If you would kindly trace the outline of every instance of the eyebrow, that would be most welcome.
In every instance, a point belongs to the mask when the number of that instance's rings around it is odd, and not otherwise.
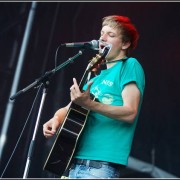
[[[117,32],[110,31],[108,31],[105,33],[110,34],[111,33],[115,35],[119,35],[118,34]],[[103,31],[101,30],[100,32],[101,34],[106,32]]]

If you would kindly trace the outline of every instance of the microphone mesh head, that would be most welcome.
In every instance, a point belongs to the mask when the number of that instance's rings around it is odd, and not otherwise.
[[[95,50],[99,50],[99,41],[97,40],[93,40],[91,41],[92,45],[91,48]]]

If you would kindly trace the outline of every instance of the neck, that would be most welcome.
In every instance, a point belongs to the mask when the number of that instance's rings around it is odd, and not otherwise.
[[[115,60],[108,61],[106,60],[107,61],[103,63],[106,64],[107,68],[109,68],[113,66],[118,62],[121,61],[125,61],[127,58],[127,56],[123,56],[125,57]]]

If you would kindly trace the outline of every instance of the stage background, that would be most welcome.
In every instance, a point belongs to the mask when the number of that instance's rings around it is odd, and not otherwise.
[[[180,147],[180,110],[179,102],[180,82],[179,78],[180,73],[179,69],[180,63],[180,3],[176,2],[38,2],[36,7],[28,44],[17,90],[20,90],[32,83],[46,72],[54,68],[55,57],[56,51],[59,45],[66,42],[72,42],[89,41],[99,38],[101,26],[101,19],[105,16],[115,14],[129,16],[139,31],[140,35],[139,43],[137,49],[133,52],[132,56],[136,57],[143,66],[146,76],[146,85],[143,103],[135,135],[131,153],[131,157],[136,159],[138,168],[139,162],[144,163],[143,167],[135,170],[132,166],[122,172],[124,177],[152,177],[153,167],[162,170],[156,177],[180,177],[180,161],[179,157]],[[13,80],[15,74],[25,30],[32,2],[1,2],[0,5],[0,112],[0,128],[4,123],[4,118],[9,102],[10,93]],[[86,50],[83,55],[61,70],[51,79],[41,118],[36,140],[34,152],[29,171],[28,178],[52,178],[56,176],[42,169],[53,140],[46,140],[42,133],[42,127],[45,122],[51,118],[56,110],[69,102],[69,89],[72,84],[72,78],[76,77],[79,82],[90,59],[95,56],[96,52],[91,50]],[[9,159],[28,116],[38,89],[32,89],[17,98],[14,102],[13,109],[8,126],[7,137],[0,163],[0,172],[2,173]],[[6,171],[4,172],[3,177],[8,178],[22,178],[27,158],[27,155],[35,124],[41,96],[41,93],[34,108],[21,139]],[[59,65],[80,51],[78,48],[60,48],[58,52],[57,63]],[[146,171],[146,167],[152,167],[152,169]]]

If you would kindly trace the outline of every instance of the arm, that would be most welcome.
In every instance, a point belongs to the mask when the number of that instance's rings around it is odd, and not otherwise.
[[[131,83],[127,85],[126,85],[122,93],[123,101],[124,102],[123,106],[112,106],[100,103],[93,101],[89,104],[89,109],[91,109],[91,110],[102,114],[111,118],[124,121],[131,123],[133,123],[138,111],[138,107],[140,99],[140,93],[135,83]]]
[[[57,129],[62,123],[64,120],[70,105],[70,102],[68,105],[62,108],[61,108],[55,112],[54,116],[48,121],[43,125],[43,133],[46,138],[48,138],[52,136],[56,133]]]
[[[122,105],[124,106],[113,106],[97,102],[90,99],[90,87],[92,83],[90,83],[86,91],[82,93],[80,92],[79,88],[75,79],[73,79],[74,83],[74,84],[71,88],[71,100],[75,103],[80,105],[92,111],[94,111],[106,116],[119,120],[131,123],[133,123],[138,111],[138,108],[140,100],[140,92],[135,83],[133,83],[127,84],[122,92],[122,96],[124,104]]]

